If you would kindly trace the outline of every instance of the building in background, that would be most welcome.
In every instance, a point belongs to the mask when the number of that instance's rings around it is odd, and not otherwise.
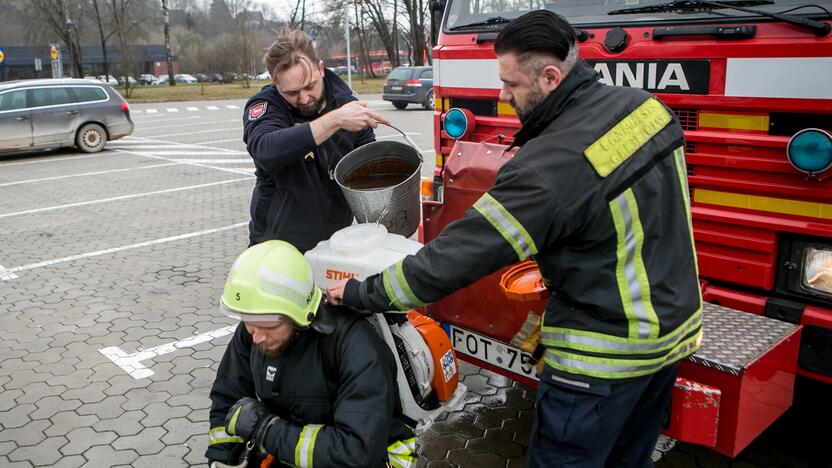
[[[0,45],[4,55],[3,61],[0,65],[0,81],[39,78],[51,78],[50,46],[34,47],[19,47],[13,46],[5,47]],[[143,74],[163,75],[167,74],[166,58],[164,45],[137,45],[129,47],[128,60],[128,75],[134,77]],[[104,75],[104,58],[100,46],[82,46],[82,62],[85,75],[90,76]],[[113,46],[107,46],[108,73],[113,76],[122,76],[122,56],[120,48]],[[72,69],[68,52],[64,50],[61,57],[63,65],[64,75],[69,78]],[[174,73],[179,73],[176,56],[173,56],[173,67]],[[37,69],[38,59],[40,63],[40,70]]]

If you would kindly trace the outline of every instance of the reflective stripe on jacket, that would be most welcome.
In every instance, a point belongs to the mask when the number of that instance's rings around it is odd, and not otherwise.
[[[494,185],[465,214],[463,219],[449,225],[421,250],[362,283],[350,281],[345,292],[345,304],[374,311],[396,308],[405,309],[433,302],[507,265],[533,257],[552,293],[541,328],[547,371],[581,382],[624,380],[649,374],[696,351],[701,337],[701,299],[692,233],[682,131],[674,114],[652,96],[638,89],[603,86],[590,66],[581,61],[555,90],[534,110],[515,137],[524,145],[499,171]]]

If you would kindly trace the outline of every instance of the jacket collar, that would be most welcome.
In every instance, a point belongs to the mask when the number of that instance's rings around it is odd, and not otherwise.
[[[565,110],[573,93],[580,87],[588,83],[596,82],[598,78],[597,72],[582,59],[572,69],[557,88],[546,97],[531,113],[520,129],[514,136],[514,140],[511,147],[520,146],[539,135],[543,130]]]

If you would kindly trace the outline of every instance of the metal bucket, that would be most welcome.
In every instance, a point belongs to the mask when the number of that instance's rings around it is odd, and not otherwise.
[[[422,160],[420,153],[414,147],[395,141],[376,141],[355,149],[342,158],[337,165],[334,172],[335,178],[359,223],[374,223],[378,222],[386,227],[388,232],[408,237],[416,233],[420,220],[420,171]],[[413,166],[413,172],[402,181],[393,185],[364,189],[351,186],[344,180],[353,177],[353,170],[371,169],[373,165],[382,165],[388,162]]]

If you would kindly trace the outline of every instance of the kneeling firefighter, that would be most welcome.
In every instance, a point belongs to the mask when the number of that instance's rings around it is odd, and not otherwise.
[[[241,320],[222,358],[211,392],[209,445],[206,455],[212,467],[233,466],[266,466],[328,467],[415,467],[415,436],[402,413],[395,379],[396,364],[388,348],[367,321],[349,311],[322,304],[322,292],[314,283],[311,270],[302,254],[287,242],[268,241],[245,250],[232,265],[220,302],[222,314]]]

